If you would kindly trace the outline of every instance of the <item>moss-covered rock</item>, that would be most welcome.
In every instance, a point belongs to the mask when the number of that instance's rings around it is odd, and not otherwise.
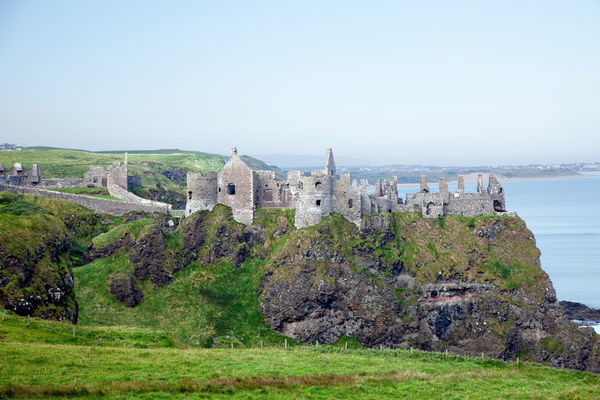
[[[24,195],[0,194],[0,305],[20,315],[35,316],[51,319],[77,321],[78,309],[73,290],[72,264],[70,254],[72,241],[77,240],[85,241],[90,236],[102,231],[101,217],[80,206],[56,200]]]

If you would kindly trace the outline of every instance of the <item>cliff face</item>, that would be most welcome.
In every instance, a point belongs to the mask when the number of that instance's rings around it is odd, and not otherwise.
[[[486,216],[475,219],[449,215],[440,220],[422,219],[417,213],[377,214],[364,219],[360,230],[337,215],[327,218],[315,227],[291,232],[286,239],[272,242],[275,250],[271,252],[262,282],[262,310],[267,324],[276,331],[304,343],[331,343],[343,336],[353,336],[366,346],[400,347],[478,355],[504,359],[525,359],[546,362],[552,365],[600,372],[598,336],[589,329],[579,329],[565,318],[547,274],[540,268],[539,253],[532,234],[518,217]]]
[[[79,206],[54,200],[22,195],[0,194],[0,306],[23,316],[32,316],[50,319],[77,321],[78,307],[75,297],[70,255],[72,239],[78,236],[93,234],[100,219],[100,215],[95,215]]]

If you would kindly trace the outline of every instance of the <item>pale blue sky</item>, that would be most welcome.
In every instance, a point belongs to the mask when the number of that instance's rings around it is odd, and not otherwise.
[[[172,148],[226,153],[233,144],[244,154],[324,154],[325,147],[333,147],[336,155],[352,156],[380,163],[463,164],[498,164],[600,160],[600,1],[412,1],[301,1],[297,2],[271,1],[36,1],[0,0],[0,142],[82,148],[93,150]]]

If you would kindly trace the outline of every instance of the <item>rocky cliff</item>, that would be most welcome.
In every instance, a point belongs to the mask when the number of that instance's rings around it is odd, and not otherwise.
[[[261,287],[261,308],[267,324],[276,331],[305,343],[331,343],[343,336],[353,336],[366,346],[396,347],[443,351],[513,360],[517,358],[545,362],[552,365],[600,372],[600,348],[597,335],[590,329],[580,329],[567,320],[557,302],[552,283],[541,267],[534,237],[519,217],[487,216],[474,219],[451,215],[435,220],[421,218],[417,213],[378,214],[364,218],[360,229],[338,216],[329,217],[315,227],[291,232],[285,238],[273,241]]]

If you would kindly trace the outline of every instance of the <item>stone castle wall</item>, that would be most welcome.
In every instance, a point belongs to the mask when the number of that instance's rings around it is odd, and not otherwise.
[[[333,182],[333,212],[340,213],[348,220],[358,225],[360,224],[362,215],[361,211],[362,207],[361,203],[362,199],[359,191],[351,185],[350,173],[340,175],[340,179]]]
[[[14,192],[19,193],[26,193],[59,199],[75,203],[83,206],[95,212],[116,216],[120,216],[132,211],[157,212],[168,214],[170,209],[167,204],[155,205],[141,204],[101,198],[52,191],[48,190],[29,187],[22,187],[7,185],[0,185],[0,191]]]

